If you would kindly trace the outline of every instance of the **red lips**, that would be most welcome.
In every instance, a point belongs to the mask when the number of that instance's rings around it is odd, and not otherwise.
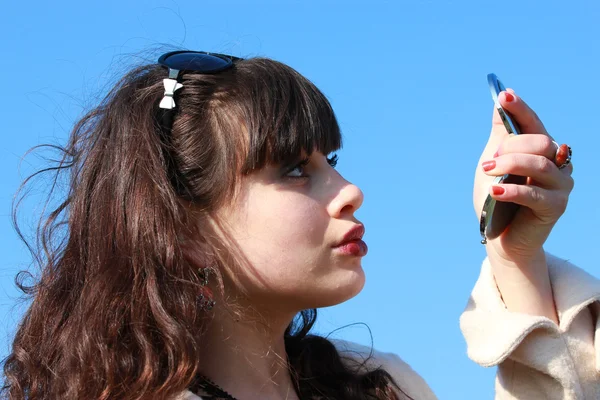
[[[362,224],[358,225],[357,225],[346,233],[341,241],[335,245],[334,246],[334,247],[338,247],[343,246],[343,245],[353,241],[361,240],[365,233],[365,229],[363,225]]]

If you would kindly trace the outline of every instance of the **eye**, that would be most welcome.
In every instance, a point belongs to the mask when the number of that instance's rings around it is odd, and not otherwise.
[[[303,178],[307,178],[310,176],[305,172],[306,167],[310,162],[310,158],[307,157],[298,162],[291,167],[287,171],[284,175],[286,178],[297,179]],[[337,164],[338,160],[337,153],[332,156],[326,158],[327,162],[331,167],[335,168]]]
[[[309,158],[305,158],[298,163],[296,164],[292,167],[286,172],[285,177],[292,178],[302,178],[307,177],[309,176],[305,174],[305,168],[311,160]]]

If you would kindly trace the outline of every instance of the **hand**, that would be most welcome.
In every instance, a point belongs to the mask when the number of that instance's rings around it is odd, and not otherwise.
[[[566,209],[570,192],[573,188],[572,164],[560,170],[554,163],[557,148],[535,112],[519,97],[509,89],[499,95],[500,105],[511,114],[520,126],[522,135],[513,136],[508,134],[497,111],[494,109],[491,135],[480,159],[475,178],[474,191],[474,206],[479,219],[486,196],[489,192],[496,200],[513,202],[522,206],[509,226],[498,238],[488,241],[487,247],[488,255],[515,265],[525,265],[543,252],[542,247],[556,222]],[[508,173],[528,177],[527,185],[506,184],[490,187],[495,176],[500,176]]]

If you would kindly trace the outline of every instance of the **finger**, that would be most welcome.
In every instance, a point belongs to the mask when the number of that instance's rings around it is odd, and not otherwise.
[[[553,222],[559,218],[565,211],[567,207],[569,196],[569,192],[565,190],[550,190],[535,186],[527,185],[501,184],[499,185],[493,185],[490,189],[490,195],[496,200],[515,203],[529,208],[540,218],[549,222]]]
[[[528,134],[534,133],[537,134],[544,134],[549,135],[540,119],[534,111],[517,95],[512,91],[507,91],[500,92],[498,99],[502,107],[512,115],[521,128],[521,133]]]
[[[532,178],[535,183],[547,189],[563,189],[570,191],[573,186],[573,180],[570,175],[563,173],[554,163],[544,156],[529,154],[514,153],[501,156],[489,161],[482,163],[482,168],[487,175],[496,176],[501,176],[506,174],[510,174]]]
[[[571,161],[569,164],[565,166],[561,169],[559,170],[563,173],[570,176],[573,174],[573,164]]]
[[[557,151],[557,145],[549,136],[542,134],[528,134],[526,135],[519,135],[507,137],[500,145],[495,155],[496,156],[513,153],[525,153],[543,156],[551,160],[555,159]]]

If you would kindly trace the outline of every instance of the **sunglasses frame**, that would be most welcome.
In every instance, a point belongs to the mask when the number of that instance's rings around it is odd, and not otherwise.
[[[169,69],[169,79],[177,79],[180,72],[197,72],[205,74],[215,74],[224,71],[233,67],[235,61],[242,60],[240,58],[225,54],[200,51],[180,50],[166,53],[160,56],[157,62]],[[218,62],[222,65],[216,65],[211,68],[189,68],[188,66],[198,57],[209,60],[212,59],[218,59]],[[186,60],[177,59],[177,64],[174,63],[173,56],[185,54],[191,56]],[[221,64],[224,60],[225,64]]]

